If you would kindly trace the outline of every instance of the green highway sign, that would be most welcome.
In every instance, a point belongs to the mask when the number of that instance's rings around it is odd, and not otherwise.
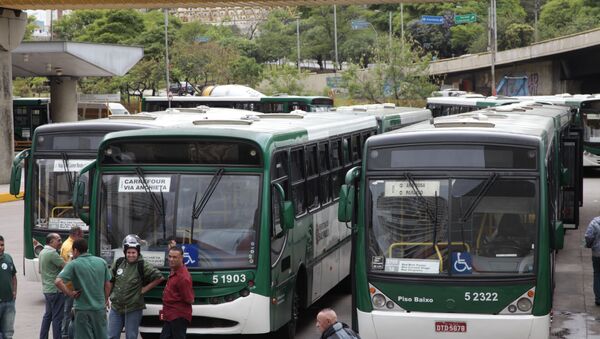
[[[464,15],[455,15],[454,18],[454,23],[457,24],[469,23],[473,23],[477,21],[476,14],[466,14]]]

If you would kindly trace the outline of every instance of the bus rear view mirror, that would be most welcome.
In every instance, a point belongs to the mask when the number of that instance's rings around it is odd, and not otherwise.
[[[294,224],[294,209],[293,205],[291,201],[283,201],[283,223],[282,225],[283,229],[288,230],[293,228]]]
[[[15,156],[11,169],[11,175],[9,189],[10,194],[16,196],[20,195],[20,190],[22,173],[23,165],[23,160],[29,157],[30,153],[30,149],[27,149],[20,152]]]
[[[355,198],[354,190],[354,186],[345,184],[341,186],[339,195],[338,216],[338,220],[341,222],[352,222],[352,215],[354,208],[353,209],[354,203],[354,196]]]
[[[275,193],[278,197],[280,212],[281,226],[283,230],[288,230],[293,228],[294,224],[294,207],[291,201],[285,199],[285,192],[283,187],[278,183],[273,184]]]

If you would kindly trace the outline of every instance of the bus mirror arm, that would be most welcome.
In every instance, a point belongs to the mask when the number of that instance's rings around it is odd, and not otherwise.
[[[294,224],[294,207],[291,201],[285,199],[285,192],[283,187],[278,183],[273,184],[276,192],[279,196],[280,208],[280,214],[281,212],[280,218],[282,222],[281,225],[284,230],[289,230],[293,228]]]
[[[10,194],[16,197],[20,194],[20,190],[22,173],[23,166],[22,165],[24,159],[27,159],[30,155],[30,149],[27,149],[20,152],[15,156],[11,169],[11,175],[9,189]]]

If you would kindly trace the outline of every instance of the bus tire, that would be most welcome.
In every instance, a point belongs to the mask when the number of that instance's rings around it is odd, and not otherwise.
[[[292,339],[295,337],[297,324],[299,318],[300,310],[300,298],[297,292],[296,287],[294,287],[292,292],[291,315],[291,319],[285,325],[280,328],[276,334],[276,338],[287,339]]]

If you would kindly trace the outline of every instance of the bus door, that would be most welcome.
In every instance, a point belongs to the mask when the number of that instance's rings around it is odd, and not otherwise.
[[[579,207],[583,206],[583,177],[584,179],[583,170],[583,163],[584,141],[584,128],[580,118],[578,122],[574,117],[573,122],[569,128],[569,136],[578,138],[579,150],[578,148],[577,152],[579,159],[578,166],[580,173],[577,179],[577,184]],[[577,109],[572,111],[573,116],[577,116]]]
[[[279,190],[280,187],[284,192],[285,199],[290,200],[290,193],[288,187],[289,178],[288,155],[287,151],[283,150],[275,153],[273,157],[271,172],[271,228],[270,242],[271,288],[271,322],[272,330],[280,327],[285,324],[290,320],[295,283],[293,280],[294,274],[292,266],[292,230],[287,230],[283,228],[282,212],[281,208],[282,204],[282,196]]]
[[[580,181],[583,176],[582,159],[583,155],[582,150],[581,138],[579,133],[570,131],[565,131],[566,135],[561,138],[561,168],[562,166],[561,183],[561,220],[563,221],[565,229],[577,229],[579,224],[579,213],[581,188]]]

